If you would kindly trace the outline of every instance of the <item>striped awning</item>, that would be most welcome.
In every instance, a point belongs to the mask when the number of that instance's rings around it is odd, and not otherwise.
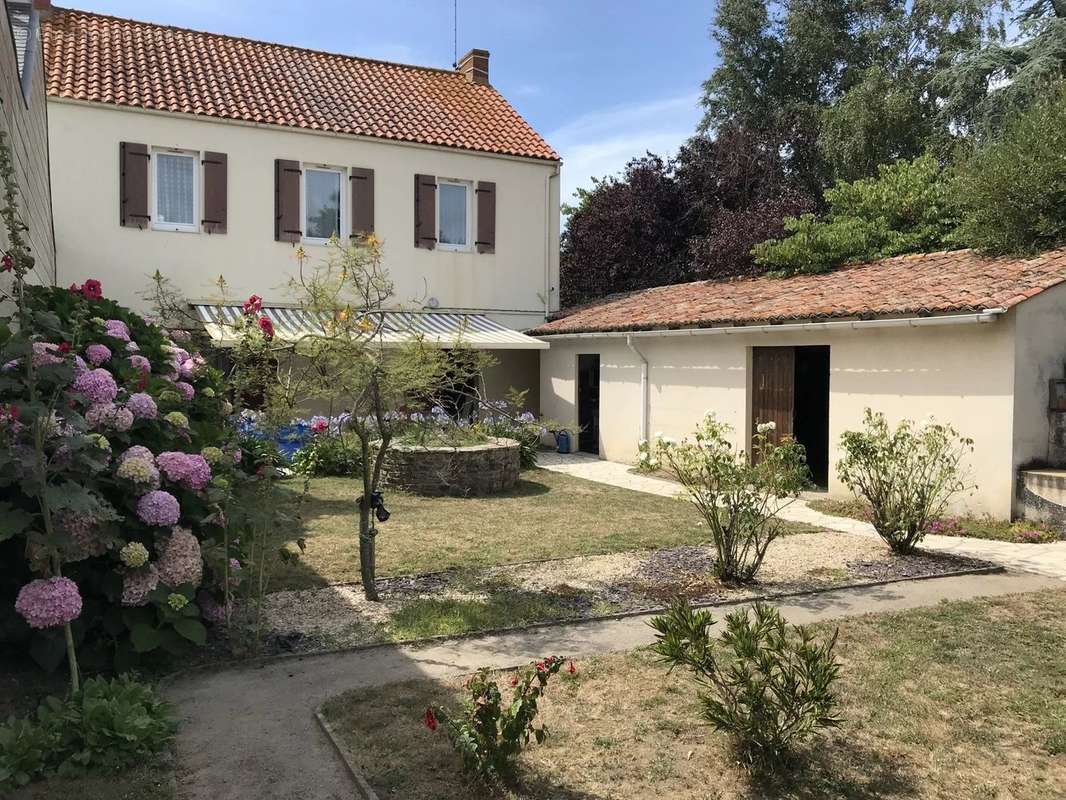
[[[463,346],[477,349],[538,350],[550,348],[548,343],[508,328],[481,314],[469,314],[436,312],[384,311],[374,313],[384,315],[378,336],[384,345],[396,345],[420,335],[424,341],[443,347]],[[263,305],[261,313],[273,322],[275,336],[285,341],[297,341],[302,338],[324,335],[323,323],[330,318],[301,308]],[[222,345],[233,344],[235,328],[242,318],[242,307],[238,305],[222,305],[194,304],[193,308],[213,340]]]

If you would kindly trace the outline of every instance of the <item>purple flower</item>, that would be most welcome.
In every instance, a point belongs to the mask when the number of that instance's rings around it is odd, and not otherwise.
[[[86,349],[86,355],[89,362],[96,366],[98,366],[110,360],[112,356],[111,350],[106,345],[100,344],[91,344]]]
[[[170,493],[160,490],[156,490],[147,493],[140,498],[136,507],[137,514],[141,521],[150,526],[167,526],[174,525],[180,520],[180,506],[176,498]]]
[[[58,345],[53,343],[39,342],[33,342],[32,347],[33,355],[32,360],[33,366],[39,366],[60,364],[64,361],[61,355],[57,355],[58,349]]]
[[[156,562],[160,581],[169,587],[174,588],[187,584],[199,585],[202,579],[203,562],[200,545],[194,534],[188,529],[175,526],[170,534],[156,546],[160,556]]]
[[[140,349],[138,344],[133,341],[128,341],[125,346],[126,351],[133,353],[139,352]]]
[[[139,392],[131,395],[127,400],[125,406],[132,414],[135,419],[156,419],[158,414],[157,406],[151,395],[147,393]]]
[[[129,342],[131,338],[129,329],[125,322],[121,320],[112,319],[105,322],[105,335],[124,342]]]
[[[27,622],[32,628],[41,629],[62,626],[78,618],[82,609],[82,600],[77,585],[70,579],[63,577],[54,577],[47,579],[39,579],[32,581],[21,588],[15,603],[15,609]]]
[[[111,403],[101,403],[90,406],[85,415],[87,423],[94,429],[108,429],[120,432],[128,431],[132,425],[134,417],[132,412],[124,408],[120,408]]]
[[[141,355],[136,354],[129,356],[129,363],[134,368],[145,374],[149,373],[151,370],[151,363],[147,358]]]
[[[226,609],[224,604],[220,604],[211,593],[205,590],[201,590],[196,596],[196,600],[204,619],[213,624],[220,624],[226,621]],[[232,600],[229,605],[232,611]]]
[[[106,538],[101,536],[97,521],[83,515],[77,515],[70,513],[64,513],[58,520],[60,526],[71,538],[74,544],[76,552],[69,554],[68,561],[79,561],[85,558],[99,556],[107,552],[110,543]]]
[[[133,458],[145,460],[154,464],[154,455],[148,448],[141,445],[133,445],[123,452],[119,458],[120,462]]]
[[[155,565],[149,564],[144,567],[126,572],[123,576],[123,588],[121,601],[122,605],[129,607],[143,606],[147,604],[150,593],[158,587],[159,577]]]
[[[74,390],[86,396],[91,403],[96,404],[113,402],[118,392],[118,388],[114,379],[108,371],[102,368],[98,368],[81,373],[75,380],[73,386]]]
[[[172,451],[159,454],[154,460],[164,476],[171,482],[180,484],[191,490],[198,491],[202,490],[211,479],[211,470],[203,455]]]
[[[191,401],[195,394],[195,388],[190,384],[183,381],[179,381],[174,384],[175,387],[181,394],[186,401]]]

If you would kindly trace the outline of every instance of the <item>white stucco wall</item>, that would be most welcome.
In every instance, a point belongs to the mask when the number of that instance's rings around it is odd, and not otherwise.
[[[699,335],[690,337],[643,337],[633,340],[649,361],[650,431],[679,439],[690,433],[709,409],[733,426],[736,444],[746,446],[744,433],[750,428],[749,371],[751,347],[782,345],[828,345],[830,349],[830,495],[847,496],[847,489],[836,478],[839,436],[846,430],[860,428],[865,407],[884,412],[892,423],[907,418],[919,420],[931,414],[954,425],[975,441],[975,451],[967,466],[978,491],[955,502],[955,511],[1010,516],[1013,492],[1015,397],[1015,323],[1013,312],[993,323],[938,327],[865,329],[824,333]],[[576,363],[579,352],[601,354],[600,424],[602,458],[632,462],[636,457],[640,423],[640,360],[626,347],[624,338],[550,339],[552,349],[541,353],[541,409],[545,415],[572,422],[576,420]]]
[[[120,109],[99,104],[49,99],[51,170],[60,286],[92,276],[101,280],[108,296],[138,308],[145,305],[139,294],[149,285],[148,275],[159,269],[191,299],[216,297],[215,280],[223,274],[235,299],[255,292],[275,302],[286,299],[285,282],[296,264],[293,245],[274,241],[274,159],[281,158],[340,167],[369,167],[375,170],[376,233],[384,242],[385,265],[396,287],[396,302],[409,306],[435,296],[443,309],[493,311],[492,317],[517,330],[543,322],[545,307],[558,308],[559,182],[556,163],[405,144],[381,140],[210,120],[201,117]],[[119,144],[122,140],[194,151],[219,151],[228,155],[228,232],[218,235],[123,228],[119,224]],[[413,186],[416,172],[471,181],[485,180],[496,182],[496,253],[492,254],[416,249],[413,243]],[[310,257],[323,253],[321,246],[308,245]]]

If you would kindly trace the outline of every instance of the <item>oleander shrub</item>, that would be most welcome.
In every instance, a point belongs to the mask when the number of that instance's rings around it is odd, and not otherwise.
[[[33,718],[9,720],[0,726],[0,793],[5,793],[39,778],[55,774],[66,777],[92,773],[103,774],[117,773],[154,757],[168,745],[178,727],[171,708],[147,685],[124,676],[109,680],[101,678],[90,679],[67,699],[46,698]]]
[[[838,701],[834,688],[841,667],[833,655],[838,633],[820,639],[806,627],[787,625],[778,611],[765,603],[755,603],[750,612],[743,608],[726,616],[726,629],[717,641],[709,631],[715,623],[711,611],[694,609],[682,600],[677,600],[667,613],[656,617],[649,623],[657,632],[653,650],[672,668],[680,666],[692,671],[700,688],[699,699],[702,715],[714,728],[732,736],[745,762],[755,769],[773,769],[789,761],[797,745],[823,730],[842,724],[836,713]]]
[[[839,479],[868,502],[871,509],[870,520],[877,532],[895,553],[906,554],[914,550],[937,520],[941,518],[951,499],[961,492],[975,488],[966,481],[963,461],[973,450],[973,441],[960,435],[952,426],[930,420],[921,424],[906,419],[891,429],[884,414],[866,408],[863,430],[843,432],[840,442],[844,455],[837,465]]]

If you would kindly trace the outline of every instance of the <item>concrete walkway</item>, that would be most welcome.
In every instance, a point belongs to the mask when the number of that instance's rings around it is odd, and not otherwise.
[[[210,673],[196,672],[174,682],[165,693],[184,717],[177,742],[179,799],[187,800],[348,800],[356,795],[341,762],[314,721],[313,710],[326,699],[348,689],[378,685],[420,677],[438,678],[471,672],[482,666],[512,667],[549,654],[576,657],[628,650],[654,641],[645,615],[615,620],[579,623],[431,643],[421,646],[384,646],[350,652],[271,661],[261,666],[251,666]],[[954,600],[1032,591],[1061,585],[1054,580],[1030,574],[1003,573],[904,582],[860,589],[844,589],[789,599],[777,604],[786,618],[795,623],[806,623],[865,613],[897,611]]]
[[[1024,544],[960,537],[929,535],[923,539],[922,547],[926,549],[984,559],[1012,569],[1032,572],[1066,581],[1066,541],[1044,544]],[[546,469],[623,488],[665,496],[678,496],[684,491],[674,481],[633,473],[629,465],[603,460],[584,454],[541,453],[538,464]],[[829,515],[816,511],[801,499],[784,508],[780,513],[781,518],[827,529],[877,537],[872,525],[862,521]]]

